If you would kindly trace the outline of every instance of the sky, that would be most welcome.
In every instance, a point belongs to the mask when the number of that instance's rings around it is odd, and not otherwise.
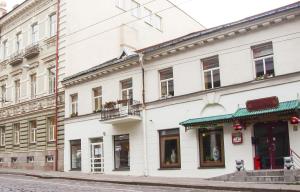
[[[266,11],[286,5],[292,3],[299,1],[297,0],[171,0],[178,6],[198,21],[207,28],[212,27],[239,20],[244,18],[250,16]],[[19,4],[23,2],[23,0],[6,0],[8,5],[8,10],[12,9],[15,4]]]

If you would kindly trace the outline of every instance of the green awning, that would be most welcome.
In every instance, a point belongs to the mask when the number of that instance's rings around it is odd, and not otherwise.
[[[293,101],[281,102],[280,102],[278,107],[276,108],[267,109],[254,111],[249,111],[245,108],[238,109],[233,115],[233,118],[237,119],[241,118],[245,118],[262,115],[266,115],[276,113],[286,113],[293,112],[299,109],[299,101],[297,100],[291,100]]]
[[[232,118],[232,114],[227,114],[225,115],[213,116],[200,118],[190,119],[180,123],[180,125],[185,126],[185,127],[188,126],[198,124],[196,125],[201,124],[206,124],[217,123],[230,121]]]

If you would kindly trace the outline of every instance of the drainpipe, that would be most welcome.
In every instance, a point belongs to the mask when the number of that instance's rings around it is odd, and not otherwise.
[[[142,77],[142,108],[143,126],[143,137],[144,155],[143,153],[144,159],[144,176],[148,176],[149,172],[148,167],[148,156],[147,139],[147,135],[146,114],[145,96],[145,78],[144,61],[143,56],[144,56],[141,52],[139,55],[139,62],[141,67]]]
[[[59,98],[58,89],[58,85],[59,79],[58,81],[59,65],[59,42],[60,32],[59,34],[60,28],[60,0],[57,0],[57,14],[56,12],[57,18],[56,41],[56,62],[55,69],[56,67],[55,82],[55,121],[55,171],[58,171],[58,115],[59,111],[58,102]]]

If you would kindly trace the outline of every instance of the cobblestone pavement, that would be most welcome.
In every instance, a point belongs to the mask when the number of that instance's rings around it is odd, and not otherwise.
[[[146,186],[128,185],[124,185],[107,183],[91,182],[77,181],[58,179],[41,179],[32,177],[11,175],[0,175],[0,192],[167,192],[171,191],[182,192],[219,192],[221,191],[202,189],[204,190],[192,189],[176,188],[168,187]],[[229,192],[228,190],[223,192]]]

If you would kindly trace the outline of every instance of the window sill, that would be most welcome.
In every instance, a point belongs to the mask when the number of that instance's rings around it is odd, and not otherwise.
[[[49,141],[46,143],[51,144],[55,143],[55,140],[53,140]]]
[[[157,170],[181,170],[180,166],[178,169],[178,167],[176,168],[160,168]]]
[[[202,167],[198,167],[198,169],[222,169],[226,168],[226,167],[222,165],[223,166],[210,166]]]
[[[0,148],[5,148],[7,146],[3,145],[5,146],[0,146]]]
[[[113,169],[113,171],[130,171],[130,168],[121,168],[119,169]]]
[[[36,142],[30,142],[29,145],[36,145],[38,143]]]

